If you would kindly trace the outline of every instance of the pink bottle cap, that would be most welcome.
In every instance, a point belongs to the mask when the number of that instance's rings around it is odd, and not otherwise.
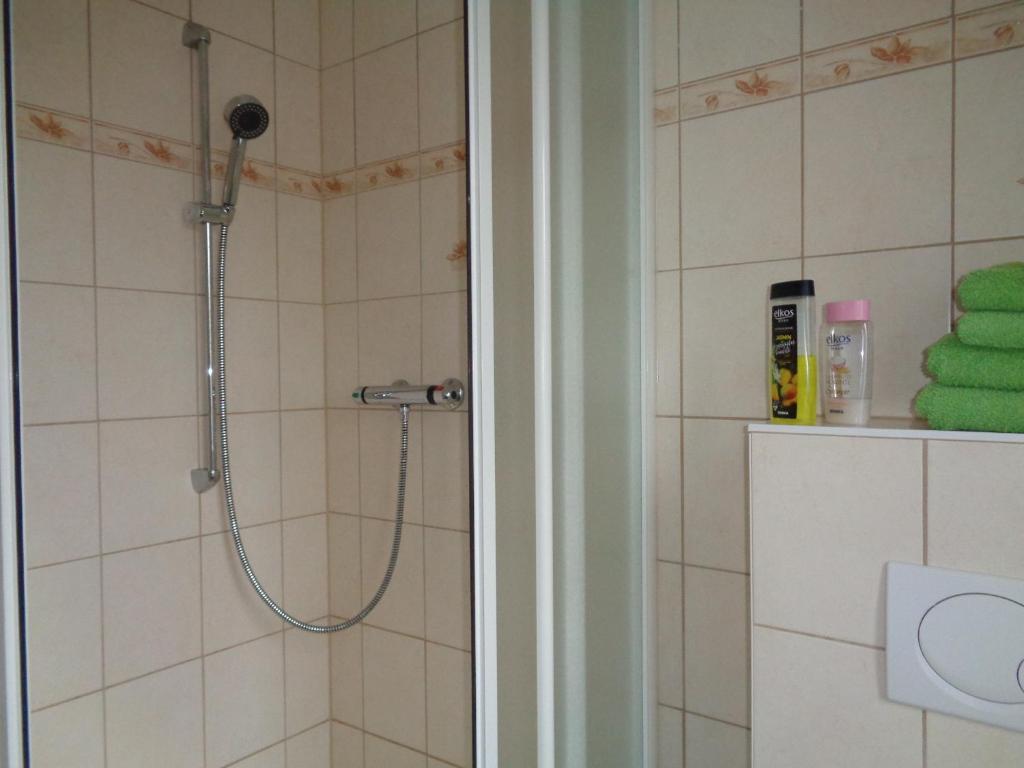
[[[868,322],[870,318],[870,300],[860,299],[826,303],[826,319],[828,323],[841,322]]]

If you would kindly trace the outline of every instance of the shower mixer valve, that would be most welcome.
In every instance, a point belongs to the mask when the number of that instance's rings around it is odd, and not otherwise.
[[[400,406],[421,405],[442,407],[451,410],[457,409],[462,403],[464,398],[464,391],[462,382],[454,378],[450,378],[439,384],[431,385],[427,384],[411,385],[403,380],[398,380],[389,386],[364,386],[352,392],[352,399],[365,404],[386,404]]]

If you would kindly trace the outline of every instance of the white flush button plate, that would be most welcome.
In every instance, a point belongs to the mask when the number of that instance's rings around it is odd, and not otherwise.
[[[901,563],[890,562],[887,567],[887,695],[891,700],[1024,732],[1024,581]]]

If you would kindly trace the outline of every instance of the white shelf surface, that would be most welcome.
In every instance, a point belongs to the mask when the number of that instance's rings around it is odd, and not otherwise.
[[[769,433],[901,439],[936,440],[967,442],[983,442],[1024,444],[1024,434],[962,431],[943,431],[929,429],[925,422],[909,419],[872,419],[867,426],[842,426],[827,424],[821,421],[815,425],[788,425],[763,422],[755,422],[748,425],[748,433]]]

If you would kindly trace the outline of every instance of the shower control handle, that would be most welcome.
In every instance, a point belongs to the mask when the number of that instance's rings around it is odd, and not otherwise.
[[[411,385],[401,379],[388,386],[363,386],[352,393],[353,399],[365,404],[412,405],[435,406],[453,410],[460,406],[464,398],[464,390],[462,382],[451,377],[440,384],[431,385],[427,384]]]

